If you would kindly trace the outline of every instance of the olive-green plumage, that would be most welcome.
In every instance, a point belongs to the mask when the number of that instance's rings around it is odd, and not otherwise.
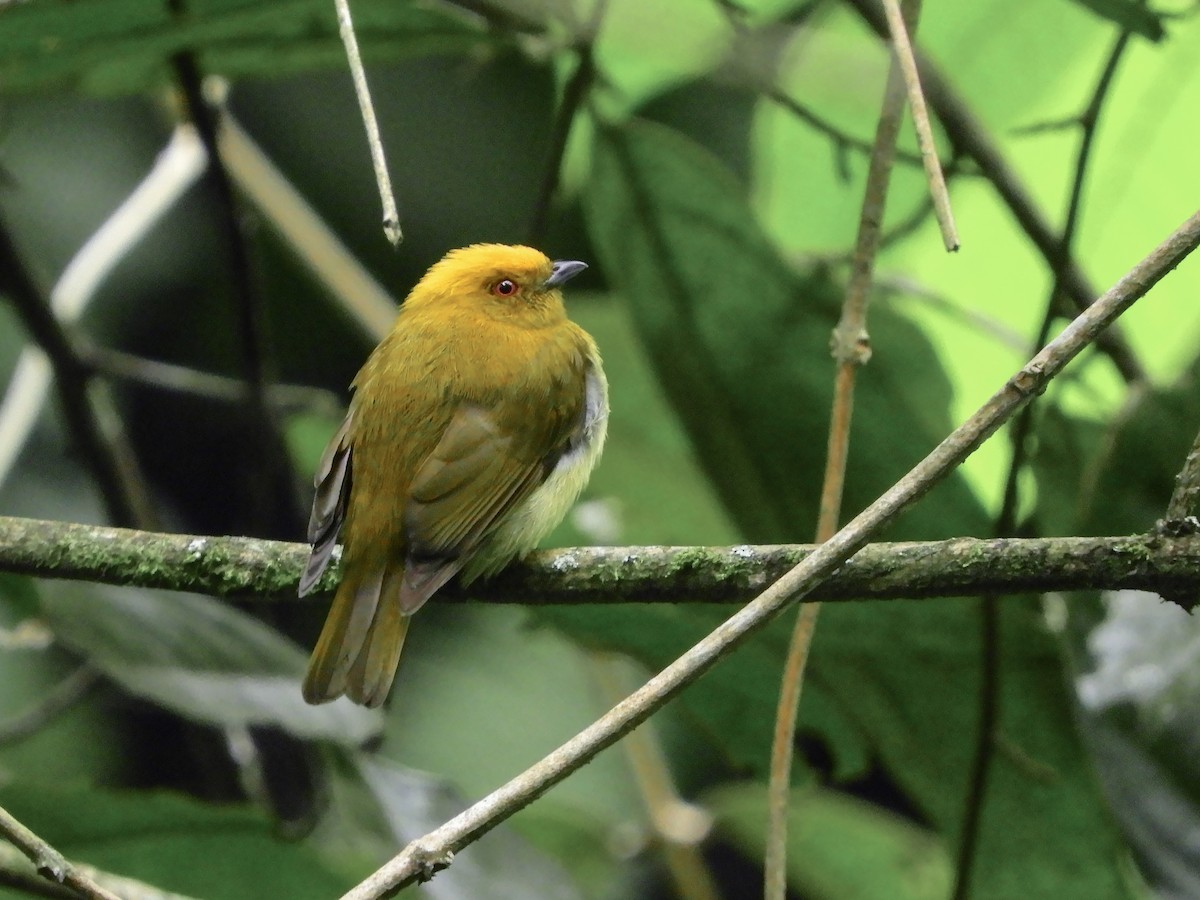
[[[559,287],[585,265],[572,261],[554,262],[530,247],[475,245],[451,252],[431,268],[407,297],[394,327],[356,375],[350,411],[319,465],[309,537],[314,544],[300,592],[311,590],[328,563],[339,532],[344,544],[342,578],[304,683],[304,698],[314,704],[345,694],[368,707],[381,704],[391,685],[410,616],[456,573],[467,579],[494,572],[530,549],[561,520],[581,490],[601,451],[607,427],[607,388],[597,348],[588,334],[567,319]]]

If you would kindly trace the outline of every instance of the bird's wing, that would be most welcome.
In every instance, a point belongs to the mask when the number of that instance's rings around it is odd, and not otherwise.
[[[305,571],[300,582],[299,595],[303,597],[313,590],[329,563],[338,535],[344,522],[351,485],[351,447],[349,437],[352,428],[354,412],[352,408],[327,446],[320,461],[314,479],[316,490],[308,528],[308,539],[313,544]]]
[[[498,427],[495,415],[477,406],[466,405],[457,410],[434,450],[419,468],[412,483],[404,521],[408,552],[400,608],[410,615],[469,561],[472,553],[506,516],[544,481],[568,443],[575,415],[565,416],[543,429],[532,444],[518,445],[511,433]]]

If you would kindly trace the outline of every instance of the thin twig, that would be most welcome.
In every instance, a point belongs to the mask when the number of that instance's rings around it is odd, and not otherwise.
[[[0,885],[6,885],[30,894],[62,900],[73,900],[81,895],[78,891],[39,876],[23,855],[16,848],[0,843]],[[123,900],[190,900],[183,895],[169,892],[137,880],[103,871],[84,864],[76,864],[74,868],[95,883],[119,896]]]
[[[534,205],[528,232],[530,246],[541,246],[548,224],[550,207],[558,188],[562,164],[570,133],[578,112],[594,80],[595,70],[592,42],[587,42],[579,48],[576,67],[564,89],[563,96],[555,117],[542,180]],[[596,10],[602,10],[607,0],[598,0]]]
[[[1001,666],[1002,661],[999,599],[994,592],[982,597],[980,608],[981,672],[978,735],[965,803],[963,822],[957,857],[953,900],[965,900],[969,897],[972,872],[982,822],[987,784],[993,758],[1000,714]],[[1064,227],[1054,265],[1052,283],[1034,347],[1041,346],[1048,335],[1058,309],[1065,268],[1072,255],[1082,202],[1083,193],[1100,112],[1131,34],[1124,30],[1114,43],[1086,108],[1079,118],[1082,129]],[[1003,538],[1017,534],[1020,477],[1025,468],[1031,447],[1035,399],[1019,412],[1011,429],[1012,453],[1004,484],[1002,505],[993,532],[996,537]]]
[[[1060,239],[984,127],[936,66],[918,51],[914,52],[926,98],[942,125],[955,153],[974,160],[982,174],[990,183],[1053,271],[1060,254]],[[1100,337],[1097,345],[1111,360],[1124,380],[1131,383],[1146,380],[1144,368],[1118,329]],[[1063,260],[1063,291],[1077,309],[1085,309],[1097,293],[1073,258]],[[872,29],[883,38],[888,32],[886,18],[877,0],[846,0]]]
[[[878,543],[865,548],[811,594],[810,600],[837,601],[942,598],[984,594],[1131,588],[1162,593],[1200,589],[1200,535],[1154,534],[1140,536],[995,540],[968,538],[929,542]],[[235,597],[261,596],[292,604],[310,545],[243,537],[213,537],[149,532],[99,526],[0,516],[0,571],[32,576]],[[537,552],[491,579],[465,588],[453,581],[438,593],[438,603],[488,602],[529,605],[639,603],[744,604],[812,553],[816,545],[741,545],[729,547],[581,547]],[[336,565],[320,584],[321,591],[333,590],[339,578]]]
[[[882,528],[951,472],[1033,396],[1044,390],[1050,379],[1200,243],[1200,215],[1198,211],[1025,365],[997,393],[896,484],[787,574],[605,715],[530,768],[437,829],[409,844],[404,850],[344,896],[344,900],[373,900],[435,873],[450,864],[453,854],[538,797],[637,726],[794,602],[799,601]]]
[[[953,252],[959,249],[960,244],[955,225],[944,178],[936,150],[925,102],[904,16],[901,11],[900,0],[883,0],[893,47],[906,87],[922,160],[929,184],[931,197],[946,249]]]
[[[334,0],[337,13],[340,34],[345,50],[367,137],[382,207],[382,224],[385,235],[393,246],[398,246],[403,238],[400,221],[384,153],[383,147],[352,20],[348,0]]]
[[[100,491],[111,520],[119,525],[140,525],[150,520],[151,507],[144,493],[142,480],[137,476],[135,459],[119,452],[104,430],[90,399],[88,373],[66,332],[37,289],[12,243],[7,231],[0,222],[0,271],[11,301],[20,319],[49,359],[54,371],[57,393],[70,430]]]
[[[64,858],[60,853],[22,824],[2,807],[0,807],[0,835],[19,849],[35,866],[39,875],[46,879],[72,888],[79,896],[95,900],[121,900],[117,896],[99,885]]]
[[[79,349],[85,363],[94,374],[154,389],[231,403],[246,403],[251,391],[244,380],[143,357],[110,348],[84,346]],[[344,414],[344,405],[336,394],[323,388],[288,384],[270,384],[267,390],[267,399],[273,407],[281,411],[317,410],[339,415]]]
[[[817,542],[825,542],[836,532],[841,515],[857,369],[869,361],[871,352],[866,323],[874,265],[880,242],[889,182],[904,110],[905,84],[898,57],[893,56],[885,87],[865,188],[851,272],[838,324],[833,331],[831,350],[837,365],[826,458],[816,533]],[[768,900],[782,900],[786,895],[786,858],[794,743],[804,675],[820,609],[819,603],[806,603],[798,611],[785,660],[773,733],[768,790],[768,822],[764,870],[764,897]],[[914,23],[919,11],[919,2],[906,3],[906,15]]]
[[[49,293],[50,306],[56,318],[67,328],[78,320],[103,282],[115,267],[203,172],[207,158],[195,132],[190,126],[177,126],[149,173],[85,243],[70,261]],[[21,353],[14,368],[0,408],[0,485],[5,481],[36,422],[53,379],[53,370],[44,353],[36,347],[26,347]]]
[[[895,304],[909,300],[917,301],[942,314],[947,318],[994,340],[1005,348],[1020,353],[1025,353],[1027,338],[1015,329],[1003,322],[978,310],[961,305],[954,300],[917,282],[905,274],[885,274],[876,275],[875,289],[882,294],[880,301]]]
[[[248,401],[250,431],[248,464],[261,475],[253,481],[252,500],[257,527],[265,534],[280,536],[296,533],[304,519],[296,487],[298,483],[282,432],[282,426],[267,397],[274,372],[268,333],[266,300],[255,284],[250,244],[229,173],[220,154],[215,110],[205,97],[198,65],[192,52],[180,52],[171,59],[186,103],[188,115],[209,157],[207,176],[217,201],[221,230],[226,242],[241,349],[243,375],[250,389]],[[184,0],[169,0],[177,15],[182,13]]]
[[[831,139],[839,151],[850,149],[869,156],[872,152],[873,143],[859,138],[842,130],[790,96],[777,86],[772,86],[763,91],[763,96],[785,109],[817,132]],[[895,160],[913,166],[923,166],[922,155],[897,148]]]
[[[222,157],[240,190],[294,252],[301,263],[310,269],[360,328],[376,342],[390,331],[396,316],[397,302],[346,247],[236,121],[225,105],[218,105],[218,139]]]
[[[101,673],[88,665],[82,665],[44,694],[33,707],[0,722],[0,746],[18,742],[34,734],[85,697],[102,679]]]

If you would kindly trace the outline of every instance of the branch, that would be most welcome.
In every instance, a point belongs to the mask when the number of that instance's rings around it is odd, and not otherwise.
[[[69,887],[79,896],[95,900],[121,900],[116,895],[97,884],[86,874],[68,861],[56,850],[23,825],[0,806],[0,836],[18,848],[35,866],[38,874],[46,880]]]
[[[908,32],[910,28],[900,7],[900,0],[883,0],[886,15],[896,60],[905,83],[921,156],[946,251],[957,251],[960,245],[950,205],[944,177],[937,154]]]
[[[142,489],[143,481],[137,476],[135,460],[118,450],[118,445],[105,430],[89,395],[89,374],[67,333],[35,285],[2,223],[0,223],[0,272],[4,273],[2,282],[19,318],[49,359],[55,373],[55,385],[71,435],[77,443],[103,498],[109,517],[118,524],[133,525],[148,521],[150,507]]]
[[[0,720],[0,747],[23,740],[41,729],[58,716],[82,700],[103,679],[100,672],[85,663],[57,684],[44,692],[36,705],[5,720]]]
[[[193,53],[183,50],[171,58],[188,113],[210,161],[206,175],[217,203],[219,228],[224,236],[232,278],[232,290],[241,348],[243,375],[249,387],[250,440],[247,464],[261,474],[249,498],[254,508],[252,519],[263,532],[278,535],[293,533],[305,519],[296,489],[298,482],[277,415],[269,403],[268,392],[273,373],[265,299],[254,283],[250,244],[229,171],[220,153],[217,119],[213,106],[205,99],[199,68]],[[185,15],[185,0],[167,0],[175,16]]]
[[[808,598],[827,601],[921,599],[977,594],[1136,588],[1157,593],[1200,590],[1200,535],[1154,534],[1116,537],[1009,539],[960,538],[946,541],[879,543],[865,547]],[[216,537],[158,533],[70,523],[0,516],[0,571],[31,576],[227,596],[257,595],[297,603],[295,591],[309,551],[308,545],[244,537]],[[490,602],[530,605],[644,603],[744,603],[815,551],[816,545],[745,545],[728,547],[585,547],[536,552],[493,578],[466,589],[454,582],[438,593],[438,603]],[[330,591],[339,579],[335,566],[319,586]]]
[[[609,0],[593,0],[593,7],[583,40],[577,50],[577,61],[575,69],[565,87],[554,121],[542,180],[534,206],[529,227],[529,243],[533,246],[541,246],[548,224],[550,207],[559,186],[562,165],[571,131],[578,113],[594,82],[596,73],[594,47]]]
[[[869,361],[871,353],[867,321],[870,293],[899,131],[903,120],[906,85],[911,90],[913,85],[906,83],[900,47],[895,48],[889,68],[866,181],[851,270],[839,320],[831,337],[831,349],[837,366],[815,540],[823,542],[836,533],[841,516],[857,369]],[[787,888],[787,840],[795,735],[804,677],[821,604],[804,603],[796,616],[784,664],[771,747],[768,792],[768,823],[764,870],[764,896],[769,900],[784,900]],[[919,0],[906,0],[900,32],[914,26],[919,12]]]
[[[382,207],[382,224],[385,235],[394,248],[398,246],[403,237],[398,213],[373,105],[371,99],[352,20],[348,0],[334,0],[339,26],[339,32],[346,51],[348,64],[366,133]]]
[[[83,361],[91,373],[112,380],[120,380],[148,388],[234,404],[244,403],[250,398],[251,389],[244,380],[148,358],[110,348],[83,344],[79,348]],[[266,396],[272,407],[282,411],[320,411],[329,413],[331,417],[343,415],[345,410],[343,401],[333,391],[311,386],[275,383],[267,387]]]
[[[26,893],[45,897],[72,900],[81,896],[80,890],[65,887],[54,880],[39,875],[17,849],[0,843],[0,884],[12,887]],[[113,892],[102,896],[118,896],[120,900],[191,900],[186,896],[168,892],[140,881],[106,872],[87,865],[77,864],[72,867],[76,872],[89,879],[103,890]],[[81,894],[84,896],[96,896],[95,894]]]

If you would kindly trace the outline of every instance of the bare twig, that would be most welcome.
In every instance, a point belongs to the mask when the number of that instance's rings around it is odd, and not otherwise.
[[[280,422],[267,397],[274,372],[269,339],[265,298],[255,284],[249,241],[231,178],[220,155],[216,114],[205,96],[197,63],[191,52],[180,52],[172,60],[179,85],[186,102],[188,115],[209,157],[207,176],[217,201],[221,231],[226,242],[241,349],[243,375],[249,387],[248,404],[251,439],[248,443],[249,465],[261,475],[253,482],[252,499],[257,527],[264,533],[279,536],[296,533],[303,519],[292,460],[285,443]],[[170,0],[172,8],[181,15],[184,0]]]
[[[255,208],[294,250],[299,260],[312,271],[365,333],[377,341],[389,332],[396,316],[397,302],[351,253],[223,106],[219,106],[218,139],[222,157],[232,177]]]
[[[80,348],[83,359],[93,373],[107,378],[121,380],[159,390],[184,394],[230,403],[245,403],[251,391],[244,380],[142,357],[109,348],[84,346]],[[273,407],[282,411],[321,410],[336,416],[344,413],[344,405],[337,395],[325,389],[302,385],[272,384],[267,387],[267,398]]]
[[[78,320],[103,281],[130,250],[203,172],[206,160],[201,144],[191,126],[177,126],[150,172],[70,260],[49,295],[51,310],[65,328]],[[0,411],[0,485],[6,480],[39,415],[53,378],[53,370],[44,353],[36,347],[28,347],[21,351],[9,382]]]
[[[7,840],[20,850],[35,866],[39,875],[48,880],[70,887],[79,896],[93,900],[121,900],[117,896],[95,882],[78,868],[67,861],[61,854],[18,821],[0,806],[0,836]]]
[[[562,164],[571,130],[578,112],[594,80],[595,69],[592,45],[589,41],[579,48],[576,67],[567,83],[555,118],[542,179],[532,213],[528,234],[528,242],[533,246],[540,246],[544,238],[548,223],[550,207],[558,188]],[[598,0],[595,15],[599,16],[607,0]]]
[[[88,665],[82,665],[44,694],[35,706],[16,715],[0,722],[0,746],[17,742],[34,734],[63,712],[69,709],[86,696],[102,680],[100,672]]]
[[[957,251],[960,245],[941,167],[937,154],[925,102],[904,16],[901,11],[900,0],[883,0],[893,47],[907,91],[919,148],[945,247],[949,251]]]
[[[800,600],[883,527],[950,473],[1089,344],[1127,308],[1150,289],[1200,243],[1200,216],[1197,212],[1083,313],[1010,379],[991,399],[890,489],[779,580],[609,712],[527,770],[440,827],[409,844],[403,851],[344,896],[344,900],[372,900],[433,874],[450,864],[453,854],[532,801],[640,724],[793,602]]]
[[[772,86],[763,91],[763,96],[785,109],[819,133],[831,139],[838,151],[853,150],[869,156],[872,152],[873,143],[861,139],[842,130],[787,94],[777,86]],[[921,155],[898,149],[895,155],[896,161],[915,166],[924,166]]]
[[[851,271],[839,321],[832,334],[831,349],[837,365],[827,447],[826,464],[819,506],[816,541],[827,541],[837,530],[843,497],[857,368],[869,362],[871,352],[866,323],[874,265],[881,236],[888,186],[904,111],[905,84],[898,55],[894,57],[889,69],[867,177]],[[764,897],[768,900],[783,900],[786,894],[786,857],[794,742],[804,675],[820,609],[819,603],[802,604],[792,631],[783,672],[773,734],[768,791],[768,823],[764,869]],[[919,7],[917,1],[906,4],[907,17],[914,23]]]
[[[398,246],[403,237],[398,213],[380,135],[352,20],[348,0],[335,0],[340,35],[346,51],[348,62],[366,133],[382,206],[384,234],[393,246]]]
[[[118,451],[118,446],[105,431],[89,396],[89,375],[70,339],[36,287],[12,243],[7,231],[0,223],[0,270],[10,298],[21,320],[53,365],[58,395],[69,427],[99,488],[110,518],[119,525],[139,525],[151,520],[149,503],[144,494],[142,480],[137,476],[135,459]]]
[[[0,885],[7,885],[30,894],[52,898],[72,900],[80,896],[80,892],[40,876],[17,849],[0,843]],[[161,890],[156,887],[134,879],[109,873],[84,864],[75,864],[74,868],[95,883],[119,896],[123,900],[190,900],[185,896]]]
[[[982,596],[980,608],[981,667],[979,728],[967,795],[956,864],[953,900],[965,900],[970,894],[970,881],[983,815],[985,794],[995,747],[995,736],[1000,713],[1001,663],[999,603],[995,593]],[[1077,155],[1071,191],[1059,251],[1055,258],[1052,283],[1034,347],[1041,346],[1048,335],[1058,310],[1065,268],[1071,258],[1091,152],[1102,106],[1132,32],[1124,31],[1118,37],[1107,59],[1087,107],[1079,118],[1083,130]],[[1004,486],[1002,506],[993,532],[997,538],[1016,534],[1019,505],[1019,482],[1030,451],[1035,401],[1031,401],[1017,416],[1011,430],[1012,452]]]

